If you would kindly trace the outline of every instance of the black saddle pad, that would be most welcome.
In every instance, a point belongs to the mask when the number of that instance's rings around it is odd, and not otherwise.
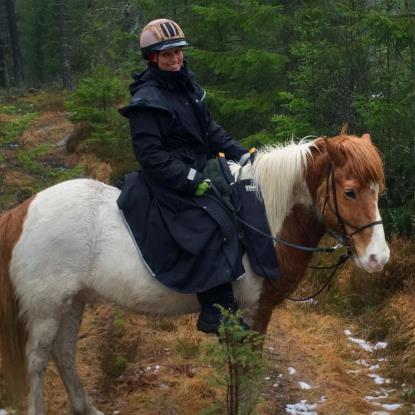
[[[263,203],[257,195],[257,188],[252,182],[252,180],[242,180],[233,184],[237,194],[239,209],[239,215],[244,221],[253,227],[248,226],[243,223],[240,224],[242,231],[242,242],[247,252],[252,269],[258,275],[267,278],[275,279],[283,275],[278,264],[275,247],[271,239],[258,232],[259,231],[267,235],[271,235]]]

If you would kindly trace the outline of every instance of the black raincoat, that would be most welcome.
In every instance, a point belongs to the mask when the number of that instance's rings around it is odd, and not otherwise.
[[[162,71],[150,65],[144,72],[135,75],[131,88],[132,98],[128,106],[120,109],[120,113],[129,118],[133,147],[142,170],[126,176],[123,182],[121,195],[118,202],[145,262],[157,279],[170,288],[182,292],[202,292],[217,285],[232,281],[245,273],[241,262],[242,250],[233,219],[215,200],[207,195],[200,197],[192,197],[203,178],[202,171],[208,159],[215,157],[218,152],[223,152],[228,159],[238,161],[246,150],[226,133],[224,129],[213,120],[204,102],[205,92],[195,81],[192,73],[184,67],[178,72]]]

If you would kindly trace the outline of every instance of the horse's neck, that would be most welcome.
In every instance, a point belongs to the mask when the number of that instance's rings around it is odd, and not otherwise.
[[[251,174],[258,185],[264,204],[271,232],[275,235],[280,232],[285,219],[290,213],[292,209],[295,205],[303,205],[308,207],[312,207],[312,199],[305,179],[304,172],[306,161],[306,155],[305,151],[294,147],[291,152],[282,150],[275,150],[269,154],[264,154],[256,160],[254,165],[251,169]]]

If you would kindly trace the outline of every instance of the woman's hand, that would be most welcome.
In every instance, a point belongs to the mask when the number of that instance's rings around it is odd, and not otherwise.
[[[196,191],[194,194],[194,196],[200,197],[204,195],[206,191],[210,188],[210,181],[206,180],[203,180],[197,187]]]

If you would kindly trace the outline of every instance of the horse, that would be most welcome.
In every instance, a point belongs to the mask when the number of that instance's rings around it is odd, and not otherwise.
[[[199,312],[196,295],[178,293],[166,288],[149,272],[132,239],[116,203],[120,190],[95,180],[81,178],[60,183],[44,190],[0,216],[0,347],[3,375],[12,392],[21,398],[27,394],[27,415],[44,415],[43,382],[48,360],[52,357],[66,388],[72,413],[79,415],[103,415],[91,402],[83,387],[75,366],[76,344],[85,304],[96,301],[108,301],[136,313],[171,315]],[[305,247],[316,247],[327,230],[340,235],[351,250],[356,266],[370,273],[382,270],[390,255],[378,207],[379,194],[384,190],[384,174],[381,158],[369,135],[357,136],[341,133],[329,139],[322,137],[311,140],[266,147],[258,151],[255,160],[243,167],[233,168],[240,178],[251,178],[258,187],[258,197],[262,197],[271,234],[280,239],[274,245],[283,276],[273,281],[254,275],[247,258],[243,258],[245,276],[233,282],[235,297],[245,319],[255,331],[265,334],[274,307],[292,293],[304,275],[313,252]]]

